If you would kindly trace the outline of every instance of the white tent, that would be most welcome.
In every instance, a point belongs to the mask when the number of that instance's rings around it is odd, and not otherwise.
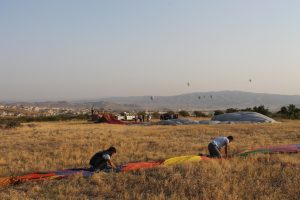
[[[276,122],[275,120],[259,113],[253,112],[236,112],[234,113],[228,113],[220,115],[217,115],[212,118],[212,121],[229,122],[239,123],[240,122],[259,123],[272,123]]]
[[[154,124],[161,125],[184,125],[201,124],[205,125],[226,124],[242,124],[263,123],[273,123],[277,122],[273,119],[259,113],[253,112],[236,112],[234,113],[228,113],[214,116],[211,120],[206,120],[198,121],[187,119],[177,119],[163,120],[156,123]]]

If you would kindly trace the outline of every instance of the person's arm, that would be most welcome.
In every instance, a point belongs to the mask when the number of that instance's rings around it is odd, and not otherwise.
[[[116,169],[116,167],[112,161],[111,160],[111,159],[108,160],[109,164],[113,167],[112,168]]]
[[[103,158],[112,168],[116,169],[116,167],[112,161],[111,160],[111,156],[109,154],[105,154],[104,153]]]

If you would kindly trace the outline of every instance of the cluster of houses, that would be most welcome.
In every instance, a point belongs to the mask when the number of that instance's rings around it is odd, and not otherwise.
[[[53,116],[66,114],[77,115],[87,114],[89,113],[89,109],[80,109],[64,108],[60,108],[40,107],[36,106],[16,105],[0,105],[0,117],[16,117],[29,116],[33,117],[42,116]]]

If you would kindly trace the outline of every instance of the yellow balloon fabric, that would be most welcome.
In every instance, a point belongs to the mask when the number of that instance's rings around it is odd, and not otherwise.
[[[193,156],[183,156],[175,157],[168,159],[165,160],[162,164],[162,165],[167,166],[169,166],[179,164],[191,162],[194,162],[202,160],[201,156],[197,156],[191,155]]]

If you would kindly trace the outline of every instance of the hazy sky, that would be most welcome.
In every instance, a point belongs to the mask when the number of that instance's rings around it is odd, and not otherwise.
[[[202,0],[116,0],[74,1],[52,0],[46,1],[34,0],[0,0],[0,100],[64,100],[92,98],[107,96],[160,95],[168,95],[206,91],[237,90],[285,94],[300,94],[300,0],[221,0]],[[250,77],[253,83],[248,83]],[[186,85],[190,81],[190,88]]]

